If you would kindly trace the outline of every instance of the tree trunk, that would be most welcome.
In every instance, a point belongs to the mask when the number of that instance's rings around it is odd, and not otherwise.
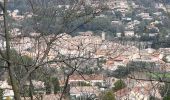
[[[6,60],[8,70],[11,83],[13,91],[14,91],[14,96],[15,100],[22,100],[20,98],[20,94],[19,87],[17,83],[17,81],[15,77],[15,73],[12,67],[12,65],[10,61],[11,60],[10,57],[10,36],[8,28],[7,19],[7,14],[8,16],[7,11],[7,0],[4,0],[4,7],[3,11],[4,25],[5,38],[6,42],[6,58],[7,62]]]
[[[33,90],[34,92],[33,88],[34,90],[33,84],[31,79],[31,75],[30,74],[29,81],[30,83],[29,88],[29,95],[31,100],[33,100]]]

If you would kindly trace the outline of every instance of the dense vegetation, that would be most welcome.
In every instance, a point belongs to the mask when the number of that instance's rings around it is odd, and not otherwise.
[[[126,85],[124,81],[123,80],[119,80],[114,83],[113,91],[115,92],[122,89],[126,87]]]
[[[109,91],[103,94],[105,95],[102,97],[102,100],[116,100],[115,96],[112,91]]]

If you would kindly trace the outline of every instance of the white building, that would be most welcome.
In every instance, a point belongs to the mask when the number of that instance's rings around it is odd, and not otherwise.
[[[89,97],[91,95],[97,95],[95,96],[99,95],[99,91],[98,87],[90,86],[80,86],[82,87],[79,86],[75,87],[71,87],[70,90],[70,96],[73,97],[78,98],[76,97],[87,96]]]
[[[117,38],[118,37],[121,37],[122,35],[122,33],[116,33]]]
[[[13,99],[14,97],[14,93],[11,86],[9,85],[8,84],[7,80],[3,81],[0,81],[0,89],[4,90],[3,91],[3,98],[4,100],[8,98]]]
[[[126,37],[133,37],[135,35],[134,31],[125,31],[124,34]]]

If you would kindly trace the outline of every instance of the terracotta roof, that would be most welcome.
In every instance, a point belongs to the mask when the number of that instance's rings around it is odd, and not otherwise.
[[[105,54],[109,52],[106,50],[97,50],[96,53],[96,55],[107,55]]]
[[[119,97],[127,96],[129,94],[130,90],[131,89],[125,88],[123,89],[122,89],[116,92],[115,93],[116,96]]]
[[[115,58],[114,57],[114,61],[122,61],[126,59],[126,57],[119,55],[121,56],[119,56]]]
[[[86,94],[95,93],[93,94],[99,93],[99,89],[97,87],[91,86],[80,86],[82,87],[76,86],[78,87],[71,87],[70,90],[70,94],[77,94],[88,93]]]
[[[107,60],[106,63],[107,66],[114,64],[114,61],[112,60]]]
[[[160,53],[156,51],[153,53],[152,52],[152,56],[157,57],[159,57]]]

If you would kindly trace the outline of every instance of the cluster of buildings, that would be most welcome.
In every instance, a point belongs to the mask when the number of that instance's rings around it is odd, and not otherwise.
[[[93,69],[93,67],[98,67],[97,59],[104,59],[101,65],[103,70],[109,71],[113,72],[119,68],[119,66],[127,67],[127,64],[133,61],[151,62],[155,62],[159,70],[168,72],[170,70],[169,63],[163,61],[164,56],[169,61],[170,48],[161,48],[157,50],[150,48],[145,48],[141,50],[134,45],[127,44],[125,45],[111,41],[105,40],[105,36],[104,33],[101,33],[101,36],[94,36],[92,32],[88,31],[89,32],[81,32],[80,35],[73,37],[65,33],[61,34],[56,37],[59,37],[52,46],[50,51],[47,57],[49,61],[50,60],[56,59],[58,56],[63,55],[66,57],[89,57],[92,62],[92,58],[97,60],[90,63],[90,62],[83,63],[80,68],[85,67],[84,72],[85,72],[86,67]],[[108,76],[103,72],[100,73],[84,74],[73,73],[70,77],[68,83],[70,87],[69,93],[72,99],[77,98],[85,95],[87,96],[92,95],[97,97],[103,92],[114,87],[114,83],[120,79],[113,77]],[[151,96],[155,95],[161,98],[158,87],[154,87],[152,83],[148,81],[140,80],[138,81],[134,79],[126,78],[128,79],[122,79],[126,82],[127,87],[116,92],[113,92],[118,100],[132,99],[136,100],[136,98],[143,98],[146,100]],[[43,51],[46,47],[45,39],[47,40],[55,36],[50,35],[39,40],[41,45],[36,47],[36,39],[29,37],[22,37],[16,38],[11,42],[12,46],[15,50],[23,55],[26,55],[34,58],[39,54],[43,55]],[[61,87],[64,86],[66,80],[65,80],[62,75],[59,79]],[[62,63],[53,63],[50,67],[56,67],[63,66]],[[159,81],[154,81],[154,85],[155,84]],[[91,68],[88,64],[92,65]],[[40,82],[38,83],[45,84]]]
[[[79,98],[86,100],[89,97],[95,98],[97,100],[101,94],[105,92],[114,88],[114,83],[120,79],[113,76],[107,75],[107,72],[112,72],[116,71],[120,66],[127,69],[127,65],[131,62],[155,62],[156,71],[161,72],[170,72],[170,48],[164,48],[154,49],[145,46],[141,49],[132,41],[130,42],[128,41],[124,44],[106,39],[106,33],[102,32],[99,36],[94,35],[92,31],[81,32],[76,36],[72,36],[66,33],[62,33],[58,35],[53,34],[49,35],[41,36],[41,33],[32,32],[27,36],[22,35],[20,29],[16,28],[11,30],[12,35],[11,44],[11,49],[15,49],[19,53],[30,57],[34,59],[41,59],[46,52],[46,49],[48,46],[49,41],[53,40],[48,53],[44,61],[73,58],[81,58],[76,63],[81,64],[77,68],[78,71],[82,72],[81,74],[76,72],[69,76],[68,82],[70,99],[75,100]],[[159,87],[165,83],[163,83],[156,80],[153,81],[141,80],[135,77],[131,77],[121,79],[126,83],[126,87],[115,92],[111,92],[115,95],[116,100],[149,100],[152,96],[157,98],[162,99],[159,89]],[[140,37],[139,34],[135,33],[135,26],[140,24],[141,20],[134,19],[125,15],[129,11],[130,7],[127,0],[107,0],[106,4],[113,12],[117,11],[121,12],[123,16],[121,20],[114,20],[110,23],[117,25],[125,24],[125,31],[116,33],[116,37],[122,37],[122,33],[126,37]],[[139,12],[136,16],[137,18],[148,21],[150,23],[146,27],[147,30],[155,30],[148,33],[142,33],[145,34],[149,34],[150,38],[156,36],[160,34],[158,24],[164,24],[161,20],[165,17],[162,13],[158,11],[153,13],[154,16],[147,12],[143,11],[141,6],[136,4],[133,1],[131,6],[135,9],[139,10]],[[0,88],[4,90],[4,97],[13,97],[13,92],[11,87],[6,80],[4,81],[0,81]],[[47,67],[52,67],[57,69],[61,73],[61,67],[69,67],[61,62],[56,63],[50,63]],[[33,86],[37,88],[45,88],[44,81],[33,80]],[[16,20],[22,20],[25,18],[17,14],[18,10],[13,11],[15,12],[9,12],[12,17]],[[61,87],[64,87],[66,82],[65,75],[60,75],[59,82]],[[96,6],[96,3],[99,3],[98,0],[87,0],[86,4],[89,5]],[[156,4],[155,6],[156,8],[166,10],[162,4]],[[2,40],[0,40],[0,48],[4,48],[6,43]],[[82,63],[79,62],[84,60],[81,59],[83,58],[88,58],[88,61],[85,61]],[[33,14],[28,14],[24,17],[31,17]],[[57,95],[50,94],[51,98]],[[0,16],[0,20],[4,20],[1,18]],[[138,74],[137,77],[141,77]]]

